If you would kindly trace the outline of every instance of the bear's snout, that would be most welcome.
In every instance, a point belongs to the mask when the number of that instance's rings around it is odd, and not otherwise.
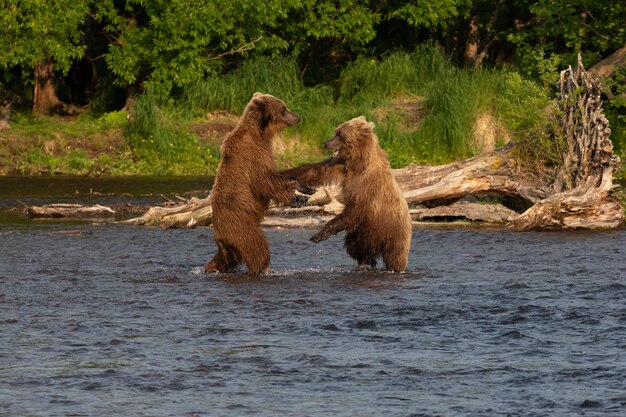
[[[326,149],[334,151],[339,149],[341,146],[340,140],[338,139],[337,135],[335,135],[330,138],[324,142],[324,146]]]
[[[290,111],[287,111],[284,116],[284,119],[285,123],[289,126],[293,126],[297,124],[301,121],[301,116],[297,114]]]

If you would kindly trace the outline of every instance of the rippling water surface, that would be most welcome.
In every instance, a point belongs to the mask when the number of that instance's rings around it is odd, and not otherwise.
[[[267,230],[272,252],[272,274],[253,279],[241,274],[204,275],[200,271],[213,252],[212,229],[170,230],[113,225],[42,224],[0,227],[0,414],[10,416],[361,416],[624,415],[626,408],[626,232],[534,233],[459,230],[455,231],[415,230],[408,274],[354,270],[338,236],[318,245],[307,242],[312,230]]]

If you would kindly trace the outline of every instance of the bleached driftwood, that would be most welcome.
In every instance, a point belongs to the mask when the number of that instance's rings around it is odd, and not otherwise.
[[[506,223],[517,217],[519,214],[513,210],[508,208],[501,204],[487,204],[471,202],[459,201],[452,204],[430,208],[422,207],[411,208],[409,211],[413,220],[426,221],[465,219],[473,221],[491,223]]]
[[[209,194],[207,198],[200,199],[193,197],[186,203],[176,206],[161,207],[159,206],[152,207],[142,216],[124,221],[123,223],[139,225],[156,225],[167,228],[192,227],[211,224],[212,220],[212,215],[211,198]]]
[[[520,169],[513,157],[511,147],[496,150],[488,154],[462,161],[440,166],[419,166],[413,165],[400,169],[393,170],[393,174],[410,205],[423,207],[414,211],[416,220],[443,217],[455,217],[492,223],[503,223],[512,216],[513,210],[506,211],[506,215],[502,214],[502,209],[489,209],[489,204],[459,204],[448,209],[448,215],[443,211],[426,211],[428,207],[446,206],[467,195],[490,193],[518,198],[534,203],[547,195],[548,188],[530,172]],[[152,207],[143,216],[125,221],[124,223],[139,225],[156,225],[168,228],[181,228],[207,225],[211,224],[212,216],[210,197],[202,199],[193,199],[188,203],[173,207]],[[264,225],[286,225],[304,227],[318,223],[307,218],[311,216],[319,216],[339,213],[342,209],[340,187],[326,187],[320,189],[310,198],[308,206],[297,208],[271,207]]]
[[[38,206],[26,206],[27,215],[32,218],[38,217],[59,218],[90,218],[113,217],[116,212],[108,206],[102,206],[97,204],[93,206],[85,206],[78,204],[48,204],[50,205]]]
[[[576,69],[570,68],[562,72],[559,80],[560,96],[556,103],[561,116],[561,133],[567,141],[567,147],[563,155],[563,162],[558,172],[550,194],[513,221],[509,227],[519,230],[540,229],[555,230],[585,228],[614,228],[624,221],[624,209],[611,193],[618,186],[613,184],[613,175],[619,167],[620,159],[614,154],[607,120],[603,112],[601,94],[602,90],[600,82],[585,71],[579,54]]]

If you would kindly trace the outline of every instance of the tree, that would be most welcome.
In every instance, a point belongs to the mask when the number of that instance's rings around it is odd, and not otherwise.
[[[417,28],[425,28],[429,29],[446,28],[459,16],[465,14],[468,10],[473,0],[437,0],[417,2],[402,0],[388,0],[383,2],[385,13],[384,19],[396,19],[407,22],[411,26]]]
[[[150,90],[156,98],[162,101],[167,100],[174,89],[186,86],[199,79],[222,68],[226,57],[236,54],[244,54],[254,49],[264,51],[287,46],[285,42],[272,35],[269,29],[275,27],[279,18],[286,15],[282,5],[287,2],[276,0],[261,2],[250,0],[233,1],[227,0],[208,1],[198,0],[191,1],[181,0],[144,2],[140,0],[130,0],[122,7],[117,7],[113,0],[109,0],[98,5],[98,17],[108,23],[106,29],[112,41],[105,57],[110,69],[116,77],[116,84],[138,90]]]
[[[0,50],[0,69],[7,70],[16,67],[33,71],[33,113],[38,114],[46,114],[64,108],[57,96],[53,81],[55,68],[66,73],[74,61],[82,56],[84,48],[81,42],[81,28],[87,16],[91,0],[5,0],[0,19],[0,42],[3,46]]]
[[[254,0],[218,0],[209,2],[202,0],[143,1],[131,0],[120,6],[111,0],[98,3],[97,18],[107,22],[106,29],[112,41],[105,57],[108,65],[117,78],[117,84],[139,90],[149,89],[160,100],[166,100],[173,91],[222,68],[231,61],[238,60],[241,56],[291,54],[298,56],[312,50],[319,40],[331,40],[330,44],[323,42],[327,49],[332,49],[335,42],[351,47],[364,45],[375,36],[374,25],[379,16],[357,0],[322,1],[308,0],[270,0],[262,2]]]
[[[518,64],[524,72],[532,72],[537,66],[537,61],[549,56],[557,68],[575,64],[578,53],[582,53],[586,62],[592,64],[609,55],[626,44],[626,3],[622,0],[581,0],[577,1],[561,0],[526,0],[531,14],[529,20],[518,22],[517,27],[510,28],[508,37],[517,47]]]

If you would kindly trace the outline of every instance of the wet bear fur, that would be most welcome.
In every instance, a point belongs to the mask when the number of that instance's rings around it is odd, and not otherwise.
[[[306,164],[282,172],[286,175],[296,177],[301,184],[312,187],[330,183],[341,183],[344,203],[343,212],[328,222],[321,231],[310,239],[315,242],[324,240],[345,229],[345,246],[348,253],[359,265],[375,267],[377,258],[381,255],[387,271],[405,272],[411,242],[412,226],[407,203],[392,174],[386,153],[378,146],[378,139],[374,132],[374,125],[361,116],[348,121],[338,126],[333,136],[323,146],[335,152],[332,157],[318,163]]]
[[[270,265],[269,245],[260,227],[261,222],[269,206],[271,200],[283,204],[293,203],[298,183],[292,178],[288,178],[276,171],[272,148],[272,137],[285,128],[297,124],[300,120],[300,116],[288,110],[284,103],[276,97],[267,94],[255,93],[245,109],[234,130],[227,135],[221,147],[222,159],[216,175],[211,197],[213,215],[214,237],[218,252],[205,267],[205,272],[224,272],[235,268],[242,260],[246,264],[250,275],[265,273]]]

